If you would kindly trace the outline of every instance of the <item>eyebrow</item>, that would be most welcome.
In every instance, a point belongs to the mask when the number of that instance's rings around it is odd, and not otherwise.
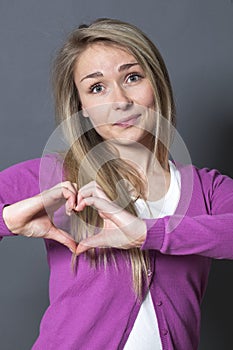
[[[140,65],[139,64],[138,62],[133,62],[135,63],[129,63],[121,65],[118,70],[120,72],[128,69],[136,65]]]
[[[132,67],[136,65],[140,65],[139,64],[138,62],[134,62],[132,63],[128,63],[124,64],[119,67],[118,71],[121,72],[125,70],[127,70]],[[80,81],[81,82],[86,79],[94,78],[99,77],[103,77],[103,74],[100,72],[98,71],[87,75],[83,77]]]

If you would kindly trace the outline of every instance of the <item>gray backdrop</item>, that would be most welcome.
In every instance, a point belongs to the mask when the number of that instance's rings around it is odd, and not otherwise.
[[[0,0],[0,111],[1,117],[0,140],[0,168],[4,169],[14,163],[40,156],[46,142],[54,127],[52,102],[49,75],[52,57],[68,32],[82,22],[88,22],[97,17],[113,17],[131,22],[142,28],[158,46],[165,59],[173,84],[178,111],[178,128],[189,150],[193,163],[200,167],[206,166],[218,169],[224,173],[233,176],[233,167],[231,158],[233,122],[232,117],[233,39],[233,3],[229,0],[182,0],[118,1],[108,0],[95,2],[74,0],[41,1],[31,0]],[[0,244],[0,349],[7,350],[20,349],[30,349],[38,333],[40,320],[48,302],[48,270],[43,241],[23,238],[5,238]],[[233,307],[232,295],[233,291],[233,261],[214,261],[207,292],[202,309],[201,350],[233,349],[232,315]]]

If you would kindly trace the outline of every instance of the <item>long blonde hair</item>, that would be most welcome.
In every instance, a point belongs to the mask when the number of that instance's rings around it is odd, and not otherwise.
[[[92,126],[89,118],[81,118],[81,112],[82,106],[73,76],[75,63],[88,46],[94,43],[103,42],[107,45],[116,45],[126,50],[134,56],[141,66],[151,83],[154,92],[155,106],[157,113],[154,143],[154,155],[164,169],[168,169],[168,150],[172,135],[170,128],[162,129],[162,117],[166,120],[168,125],[175,125],[175,109],[170,81],[165,64],[157,48],[143,32],[133,25],[114,19],[98,19],[89,26],[83,25],[76,29],[70,34],[65,43],[58,53],[54,62],[53,77],[53,84],[57,123],[66,121],[71,146],[65,158],[64,163],[67,179],[78,184],[78,188],[93,180],[97,182],[111,200],[117,200],[118,204],[133,214],[137,215],[134,203],[131,197],[125,180],[132,184],[139,196],[143,197],[143,189],[144,185],[137,171],[125,161],[116,157],[113,151],[107,147],[104,141]],[[88,207],[72,219],[72,233],[77,242],[95,233],[95,227],[102,227],[103,222],[94,208]],[[141,295],[144,279],[149,268],[149,253],[133,247],[127,251],[122,251],[126,258],[131,263],[134,289],[137,295]],[[85,255],[94,263],[99,259],[107,264],[109,251],[104,249],[97,252],[93,250]],[[72,118],[73,114],[77,116],[74,124]],[[114,252],[110,250],[112,259],[114,260]]]

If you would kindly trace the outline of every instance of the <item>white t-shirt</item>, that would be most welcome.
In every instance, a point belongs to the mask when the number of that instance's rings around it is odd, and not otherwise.
[[[141,306],[133,327],[126,344],[125,345],[124,350],[162,350],[162,347],[157,320],[150,291],[149,290]],[[170,177],[170,185],[168,190],[164,197],[157,201],[147,201],[147,205],[143,199],[138,199],[135,204],[138,212],[138,216],[145,219],[148,218],[158,218],[174,214],[176,208],[178,204],[180,196],[180,189],[181,183],[179,171],[171,161],[169,161],[171,179]]]

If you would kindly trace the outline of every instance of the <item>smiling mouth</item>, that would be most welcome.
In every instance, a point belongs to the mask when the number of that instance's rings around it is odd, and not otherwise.
[[[136,124],[137,124],[138,119],[140,116],[140,114],[136,114],[138,115],[134,115],[127,118],[124,118],[120,120],[113,124],[113,125],[118,126],[125,127],[132,126]]]

